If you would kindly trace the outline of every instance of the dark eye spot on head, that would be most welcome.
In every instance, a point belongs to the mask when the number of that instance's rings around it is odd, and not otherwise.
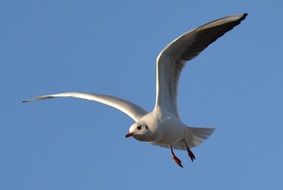
[[[148,127],[149,126],[145,125],[145,128],[148,129]]]
[[[141,130],[142,126],[141,127],[140,125],[136,127],[138,128],[136,129]]]

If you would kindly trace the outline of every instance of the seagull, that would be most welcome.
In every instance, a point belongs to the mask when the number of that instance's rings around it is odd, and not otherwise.
[[[70,97],[95,101],[113,107],[123,112],[133,119],[134,121],[125,137],[132,137],[137,140],[164,147],[169,148],[171,152],[172,158],[180,167],[183,167],[182,162],[174,153],[174,149],[182,150],[186,150],[189,158],[194,162],[195,156],[191,149],[199,145],[213,133],[214,128],[198,128],[189,126],[183,123],[180,119],[177,108],[177,90],[180,74],[186,63],[194,58],[208,46],[220,37],[241,23],[246,17],[247,13],[237,15],[228,16],[212,21],[183,34],[170,43],[161,51],[156,60],[156,99],[154,109],[149,112],[132,102],[116,97],[107,95],[92,93],[70,92],[61,93],[39,96],[22,102],[28,102],[63,97]]]

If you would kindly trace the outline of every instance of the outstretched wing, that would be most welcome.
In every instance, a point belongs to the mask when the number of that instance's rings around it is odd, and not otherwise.
[[[115,97],[106,95],[89,93],[69,92],[66,93],[61,93],[48,95],[40,96],[36,97],[32,99],[23,101],[24,103],[29,102],[54,98],[61,97],[70,97],[83,99],[95,101],[115,108],[123,112],[133,119],[133,120],[137,121],[148,112],[139,106],[135,104],[120,98]]]
[[[165,47],[159,55],[156,62],[156,70],[157,74],[156,83],[156,101],[155,108],[159,108],[160,110],[164,110],[169,111],[178,117],[177,106],[177,89],[179,77],[183,67],[184,67],[186,62],[196,57],[199,53],[216,40],[237,25],[241,23],[242,19],[243,21],[247,15],[246,13],[240,15],[224,17],[220,19],[210,22],[201,26],[182,35]]]

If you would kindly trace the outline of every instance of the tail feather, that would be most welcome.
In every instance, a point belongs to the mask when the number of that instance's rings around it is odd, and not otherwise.
[[[190,127],[190,128],[193,133],[193,138],[191,139],[189,139],[189,146],[194,147],[199,145],[200,144],[206,139],[213,133],[215,129],[213,128],[200,128]]]

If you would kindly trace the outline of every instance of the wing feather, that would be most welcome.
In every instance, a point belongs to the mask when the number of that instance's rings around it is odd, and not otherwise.
[[[177,90],[180,74],[186,62],[194,58],[195,57],[208,46],[234,27],[241,23],[242,19],[243,21],[247,15],[245,12],[244,14],[233,16],[229,16],[221,18],[203,25],[195,29],[185,33],[176,39],[164,48],[161,52],[157,58],[156,65],[157,78],[156,81],[156,100],[155,109],[163,110],[168,111],[172,113],[178,117],[177,104]]]
[[[48,95],[40,96],[33,98],[32,99],[23,101],[24,103],[29,102],[33,102],[33,101],[49,99],[53,98],[64,97],[70,97],[84,99],[98,102],[115,108],[123,112],[133,119],[133,120],[137,121],[148,112],[144,110],[144,109],[137,105],[133,103],[123,99],[111,96],[99,94],[89,93],[69,92],[65,92],[67,93],[61,93]]]

